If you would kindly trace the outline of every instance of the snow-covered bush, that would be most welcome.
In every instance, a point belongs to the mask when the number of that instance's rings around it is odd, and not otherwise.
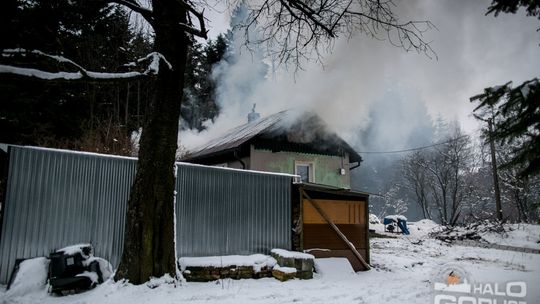
[[[374,214],[371,214],[370,212],[369,217],[369,223],[372,224],[381,224],[381,222],[379,218]]]

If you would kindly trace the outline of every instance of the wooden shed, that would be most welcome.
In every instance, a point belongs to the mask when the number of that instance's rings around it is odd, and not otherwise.
[[[308,184],[296,184],[293,188],[292,202],[293,212],[293,225],[294,229],[293,244],[295,250],[308,252],[318,258],[329,257],[345,257],[349,260],[355,271],[368,270],[370,261],[369,248],[368,210],[369,194],[322,185]]]

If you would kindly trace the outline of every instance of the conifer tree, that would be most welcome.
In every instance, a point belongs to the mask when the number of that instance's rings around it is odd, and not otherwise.
[[[486,138],[492,137],[503,144],[515,144],[514,152],[514,156],[502,165],[503,168],[513,166],[517,166],[521,167],[520,176],[525,177],[538,175],[540,172],[540,82],[537,78],[527,81],[512,89],[512,81],[503,85],[484,89],[484,93],[471,97],[471,101],[478,101],[479,104],[474,111],[480,119],[493,119],[493,130],[490,134],[486,133]]]

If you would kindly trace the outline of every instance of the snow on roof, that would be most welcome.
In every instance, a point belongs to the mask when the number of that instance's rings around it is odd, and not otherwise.
[[[287,131],[293,126],[299,123],[302,128],[304,122],[312,119],[316,119],[318,123],[323,125],[323,131],[327,137],[332,139],[338,145],[343,146],[353,160],[361,160],[361,157],[342,139],[336,134],[329,131],[323,121],[314,113],[296,110],[285,110],[234,128],[221,137],[213,139],[206,143],[191,150],[185,158],[187,160],[192,159],[222,151],[225,151],[237,148],[248,141],[260,135],[272,134]],[[310,127],[305,127],[303,131],[315,133],[322,130],[312,130],[306,131]]]
[[[189,158],[193,158],[199,156],[219,151],[237,147],[252,138],[256,136],[264,131],[268,131],[274,129],[278,130],[280,126],[280,122],[284,121],[288,111],[283,111],[274,114],[237,127],[231,130],[221,137],[212,140],[202,145],[191,150],[189,154]]]

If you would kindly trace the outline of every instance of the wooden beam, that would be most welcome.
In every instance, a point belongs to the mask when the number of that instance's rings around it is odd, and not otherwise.
[[[355,247],[339,229],[332,221],[331,219],[317,203],[303,190],[305,189],[300,189],[302,196],[306,198],[312,205],[317,211],[333,229],[338,235],[346,244],[350,248],[353,253],[367,270],[371,269],[370,265],[366,262],[358,251]]]

